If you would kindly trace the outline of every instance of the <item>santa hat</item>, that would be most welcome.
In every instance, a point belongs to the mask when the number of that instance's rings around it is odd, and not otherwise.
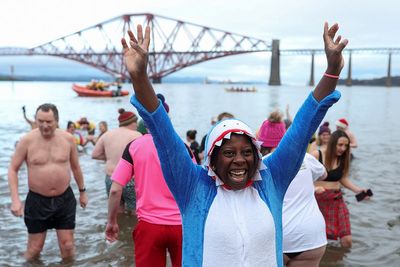
[[[336,121],[336,126],[341,127],[341,128],[346,129],[349,125],[349,124],[345,118],[342,118]]]
[[[137,122],[137,118],[138,119],[135,113],[128,111],[126,111],[122,108],[121,107],[118,111],[120,115],[119,115],[118,119],[119,123],[119,127],[126,126],[132,123]]]
[[[224,185],[224,183],[217,175],[211,167],[211,156],[215,147],[218,146],[222,146],[223,140],[226,139],[230,139],[232,133],[237,134],[244,134],[248,136],[251,140],[253,144],[257,149],[259,160],[258,167],[256,172],[252,180],[253,181],[261,180],[260,170],[266,169],[266,167],[262,161],[262,156],[260,152],[260,142],[256,140],[255,136],[251,130],[246,124],[239,120],[235,119],[226,119],[219,122],[212,128],[208,134],[206,139],[205,150],[205,157],[204,166],[208,171],[208,175],[215,179],[217,186]]]

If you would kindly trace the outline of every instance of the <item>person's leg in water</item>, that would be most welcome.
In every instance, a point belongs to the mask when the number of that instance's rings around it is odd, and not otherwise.
[[[106,174],[105,177],[105,186],[107,195],[107,199],[109,198],[111,186],[112,184],[111,176],[110,176]],[[118,213],[123,213],[124,211],[124,200],[122,194],[121,197]]]
[[[340,238],[341,247],[342,246],[344,248],[351,248],[352,246],[352,237],[351,235],[347,235]]]
[[[302,252],[293,257],[288,257],[284,252],[284,262],[286,267],[318,267],[327,247],[323,246],[318,248]]]
[[[64,230],[58,229],[60,230],[56,230],[58,239],[58,242],[61,254],[62,259],[64,260],[73,258],[75,253],[74,238],[74,230]]]
[[[127,210],[131,215],[136,216],[136,196],[134,179],[131,179],[127,185],[123,188],[121,199],[125,205],[125,210]]]
[[[45,241],[47,233],[47,231],[44,232],[31,234],[28,235],[27,251],[24,254],[25,259],[29,261],[38,258],[43,248]]]
[[[351,248],[352,246],[352,242],[351,229],[349,211],[346,204],[345,203],[342,198],[343,203],[342,204],[339,208],[338,213],[339,218],[338,219],[338,233],[340,240],[341,246],[344,248]]]

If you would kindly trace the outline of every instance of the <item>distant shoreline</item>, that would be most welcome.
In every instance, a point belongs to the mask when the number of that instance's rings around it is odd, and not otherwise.
[[[386,86],[386,77],[382,77],[380,78],[368,79],[362,80],[356,79],[352,79],[352,85],[372,86]],[[394,76],[392,77],[391,78],[391,85],[392,87],[396,87],[400,86],[400,76]],[[338,83],[338,84],[343,85],[347,84],[346,83],[346,79],[340,79]]]
[[[101,76],[97,77],[89,76],[70,76],[66,77],[46,76],[16,76],[11,79],[10,75],[6,76],[0,74],[0,81],[35,81],[74,82],[89,82],[93,79],[99,80],[103,80],[108,82],[112,81],[112,78],[108,76]],[[373,86],[386,86],[386,77],[380,77],[382,78],[366,79],[352,79],[352,85]],[[204,83],[204,77],[167,77],[162,80],[163,83]],[[215,80],[207,80],[207,84],[265,84],[268,82],[256,81],[243,81],[227,82]],[[400,87],[400,76],[393,76],[391,79],[391,87]],[[338,83],[340,85],[346,85],[346,79],[340,79]]]

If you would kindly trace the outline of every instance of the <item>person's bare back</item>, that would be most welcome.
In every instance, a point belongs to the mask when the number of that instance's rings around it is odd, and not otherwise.
[[[108,131],[99,139],[92,153],[92,157],[95,159],[102,159],[106,161],[106,174],[111,176],[127,144],[132,141],[141,136],[140,132],[124,127],[120,127],[115,129]]]

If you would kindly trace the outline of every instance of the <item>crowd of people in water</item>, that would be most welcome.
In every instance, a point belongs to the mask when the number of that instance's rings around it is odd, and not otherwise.
[[[272,111],[255,132],[232,113],[224,112],[211,119],[211,130],[198,142],[196,129],[188,129],[184,140],[175,131],[169,118],[170,107],[162,94],[156,94],[146,74],[150,31],[149,26],[144,30],[138,24],[136,36],[128,30],[129,40],[122,39],[125,64],[130,74],[135,94],[130,101],[139,114],[120,108],[116,114],[119,128],[109,129],[105,120],[98,123],[99,132],[96,136],[96,124],[83,117],[75,121],[68,121],[64,130],[58,123],[58,110],[54,104],[40,104],[35,113],[35,120],[28,119],[23,106],[23,116],[32,129],[18,143],[11,159],[8,176],[11,196],[11,212],[16,216],[23,216],[28,232],[28,243],[25,256],[28,261],[36,258],[42,251],[48,229],[56,229],[62,259],[72,258],[75,252],[74,239],[76,201],[70,185],[71,171],[79,189],[79,204],[84,208],[88,203],[84,178],[79,163],[78,147],[93,145],[92,159],[105,161],[104,187],[108,198],[108,214],[105,235],[109,242],[117,241],[119,233],[118,213],[127,211],[138,219],[133,234],[135,266],[166,266],[167,254],[173,266],[318,266],[325,252],[328,240],[338,240],[342,247],[352,247],[352,238],[349,211],[343,197],[343,187],[353,191],[359,201],[372,196],[372,191],[355,185],[348,177],[353,153],[358,144],[346,118],[335,120],[335,130],[324,118],[330,107],[340,99],[340,93],[335,89],[343,64],[342,52],[348,41],[335,36],[338,30],[338,24],[328,27],[327,22],[324,27],[324,41],[328,67],[316,88],[305,100],[293,119],[287,106],[285,115],[279,110]],[[23,162],[27,163],[29,192],[23,205],[18,192],[18,172]]]

